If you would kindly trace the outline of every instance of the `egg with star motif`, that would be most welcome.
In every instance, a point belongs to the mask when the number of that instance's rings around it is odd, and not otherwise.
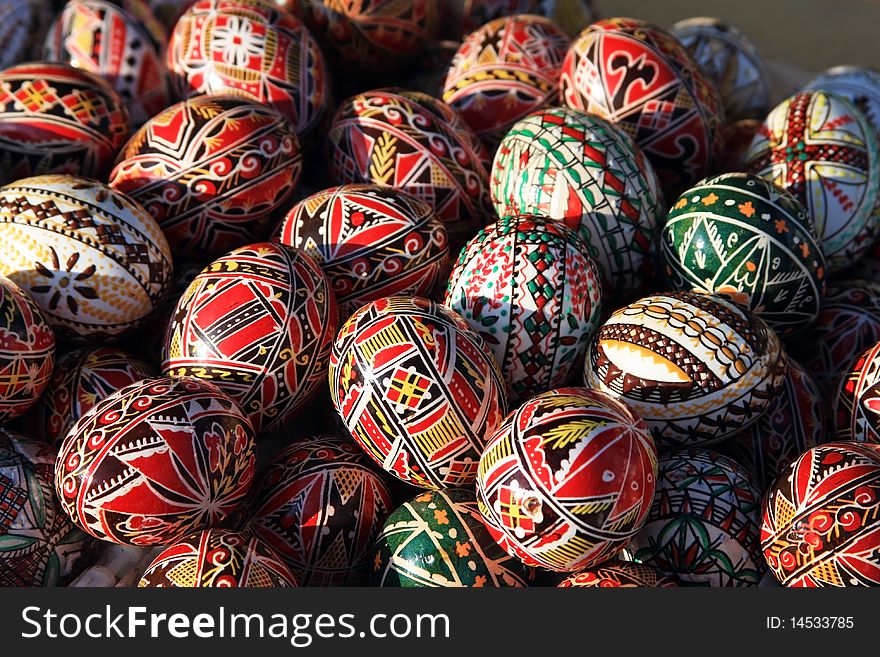
[[[141,326],[164,300],[172,280],[172,257],[168,243],[157,223],[140,205],[98,181],[66,175],[48,175],[22,179],[0,188],[0,250],[5,255],[0,261],[0,273],[12,279],[32,296],[59,337],[80,343],[117,340]]]

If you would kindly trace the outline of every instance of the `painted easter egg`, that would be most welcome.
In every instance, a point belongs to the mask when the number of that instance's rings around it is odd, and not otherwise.
[[[0,179],[7,182],[39,174],[60,173],[103,179],[112,167],[113,161],[129,134],[128,111],[118,95],[103,78],[65,64],[38,62],[17,65],[0,72]]]
[[[202,94],[238,94],[274,107],[290,120],[301,141],[318,126],[329,104],[328,76],[321,51],[306,27],[293,15],[262,0],[198,0],[187,9],[176,23],[168,44],[167,55],[168,70],[179,97],[186,98]]]
[[[292,193],[300,178],[302,163],[299,141],[289,120],[272,107],[239,97],[200,96],[172,106],[148,121],[125,145],[110,176],[110,186],[140,203],[154,217],[165,234],[173,251],[191,257],[201,255],[216,257],[230,250],[263,238],[264,228]]]
[[[429,205],[404,192],[377,185],[344,185],[319,192],[300,201],[287,214],[275,235],[281,243],[303,250],[321,266],[333,288],[342,317],[346,318],[366,303],[387,296],[432,296],[441,285],[445,285],[450,267],[446,228]]]
[[[720,19],[708,17],[696,17],[677,22],[669,28],[669,33],[680,41],[692,57],[715,85],[720,95],[726,120],[730,123],[744,119],[764,119],[771,106],[772,81],[764,61],[751,39],[742,31]]]
[[[235,532],[227,529],[206,529],[181,539],[158,554],[149,565],[138,583],[138,587],[225,588],[249,587],[254,588],[289,587],[296,586],[296,580],[272,548],[252,534]]]
[[[297,587],[296,580],[279,556],[267,545],[253,534],[221,529],[207,529],[182,538],[156,556],[138,582],[138,587],[170,587],[203,588],[253,587],[257,588],[280,587]]]
[[[155,376],[153,368],[146,363],[119,349],[104,347],[92,347],[78,349],[68,352],[58,359],[50,381],[47,394],[43,395],[28,417],[28,425],[33,435],[39,435],[58,448],[74,423],[94,404],[114,392],[140,380]]]
[[[300,13],[313,33],[323,38],[348,67],[354,67],[384,72],[390,68],[399,68],[416,57],[435,39],[438,28],[438,4],[433,0],[373,0],[367,3],[360,0],[299,0]]]
[[[483,523],[473,491],[464,489],[450,489],[424,492],[394,510],[388,518],[376,542],[369,579],[373,585],[383,587],[528,587],[530,579],[529,569],[498,546]]]
[[[565,578],[557,587],[564,588],[587,588],[591,587],[614,588],[674,588],[678,586],[673,578],[648,565],[627,561],[611,560],[593,568],[576,573]]]
[[[281,451],[261,477],[263,482],[252,512],[251,529],[285,561],[300,586],[353,586],[366,584],[373,544],[392,508],[392,495],[375,463],[351,440],[330,436],[320,436],[299,441]]]
[[[561,65],[572,40],[551,20],[534,15],[518,15],[496,19],[486,24],[467,36],[459,48],[446,74],[442,98],[460,114],[477,135],[490,144],[497,144],[515,123],[532,112],[557,103]]]
[[[730,173],[705,180],[683,193],[669,212],[661,234],[661,246],[672,288],[676,290],[692,290],[730,297],[749,308],[765,321],[782,337],[804,329],[814,322],[818,314],[825,287],[825,259],[817,236],[804,208],[796,198],[778,186],[753,174]]]
[[[656,244],[656,231],[665,210],[663,198],[653,168],[626,134],[604,119],[575,110],[560,108],[552,108],[536,112],[517,122],[504,138],[495,154],[491,180],[491,196],[498,216],[527,215],[543,216],[564,222],[568,227],[577,230],[590,247],[590,254],[600,269],[609,296],[621,296],[633,292],[650,276]]]
[[[497,364],[483,340],[458,314],[422,297],[397,297],[379,299],[360,308],[339,330],[330,358],[329,377],[331,400],[346,429],[377,463],[400,480],[426,489],[472,485],[485,441],[507,412],[506,389]]]
[[[848,442],[835,442],[815,447],[804,454],[784,471],[764,498],[761,532],[761,547],[770,570],[779,582],[788,587],[880,587],[880,445]]]
[[[188,377],[170,378],[147,378],[116,391],[89,408],[71,428],[60,449],[55,469],[55,488],[64,510],[80,528],[99,539],[141,547],[170,544],[193,532],[220,525],[242,503],[251,486],[256,463],[254,433],[243,411],[231,398],[211,383]]]
[[[475,146],[480,140],[471,132],[469,138],[462,136],[469,131],[465,126],[454,126],[438,112],[443,103],[416,92],[388,89],[356,95],[343,102],[338,109],[328,136],[332,172],[338,184],[371,183],[392,187],[408,193],[430,205],[445,224],[453,253],[494,216],[488,192],[488,173]],[[446,106],[445,110],[455,117],[455,112]]]
[[[330,349],[338,324],[337,305],[327,278],[316,263],[303,252],[280,244],[264,242],[239,248],[219,258],[203,269],[178,301],[175,312],[167,329],[163,353],[162,372],[171,376],[193,376],[212,381],[236,400],[248,415],[256,433],[280,426],[302,409],[325,379]]]
[[[678,449],[667,452],[660,458],[656,494],[647,521],[630,545],[634,560],[651,566],[677,579],[680,585],[719,587],[757,586],[766,569],[761,553],[760,538],[760,492],[755,488],[747,471],[731,459],[713,451],[702,449]]]
[[[657,476],[657,452],[647,426],[627,405],[597,391],[581,388],[560,388],[529,399],[507,417],[489,441],[480,459],[477,481],[477,499],[487,527],[499,545],[526,564],[558,572],[574,572],[600,564],[620,553],[634,534],[641,528],[651,507]]]
[[[786,370],[781,391],[773,399],[767,412],[756,422],[735,437],[713,448],[733,459],[750,473],[753,484],[762,492],[776,479],[780,472],[804,452],[827,439],[825,428],[826,413],[825,408],[826,403],[811,376],[799,363],[786,356]]]
[[[782,386],[784,366],[779,338],[760,318],[736,304],[716,296],[687,292],[679,292],[644,297],[614,312],[593,337],[585,363],[585,380],[588,386],[606,392],[630,405],[646,422],[661,448],[707,445],[724,440],[758,420],[767,410]]]
[[[880,343],[872,346],[853,361],[849,370],[841,376],[834,399],[833,414],[836,428],[835,439],[840,441],[847,440],[880,444]]]
[[[846,65],[831,68],[821,73],[806,84],[803,90],[824,90],[841,96],[852,102],[865,116],[876,131],[880,131],[880,71],[872,68]]]
[[[74,525],[63,511],[56,497],[53,485],[56,451],[44,443],[0,428],[0,587],[63,586],[74,578],[89,562],[92,553],[90,537]]]
[[[880,341],[880,282],[857,279],[849,279],[829,284],[816,321],[806,331],[790,342],[791,353],[801,362],[816,382],[824,399],[831,401],[839,377],[844,375],[853,358]]]
[[[771,111],[752,143],[747,156],[747,165],[751,171],[771,180],[796,196],[806,208],[820,237],[830,273],[841,271],[867,251],[880,229],[880,212],[875,212],[880,196],[880,149],[876,133],[863,113],[844,98],[824,91],[810,91],[796,94],[786,99]]]
[[[113,340],[138,327],[165,298],[172,276],[172,257],[167,241],[153,218],[139,205],[99,181],[64,175],[48,175],[23,179],[0,188],[0,273],[10,278],[31,294],[58,335],[74,341]]]
[[[53,23],[46,37],[43,54],[48,60],[68,63],[73,66],[98,75],[109,81],[129,109],[132,124],[137,126],[167,106],[170,100],[170,92],[163,57],[165,45],[163,35],[156,29],[150,29],[153,18],[148,7],[140,0],[127,0],[121,3],[102,0],[69,0]]]
[[[55,363],[56,345],[55,335],[45,316],[29,294],[7,278],[0,276],[0,423],[4,423],[22,415],[36,403],[49,384]]]
[[[485,228],[463,249],[449,279],[445,304],[465,319],[491,349],[507,383],[511,401],[517,401],[565,384],[582,361],[589,340],[600,322],[602,289],[599,272],[578,234],[560,223],[535,217],[508,217]]]
[[[707,175],[720,148],[720,127],[724,122],[721,99],[713,83],[690,56],[680,42],[668,33],[644,21],[626,18],[614,18],[593,23],[576,38],[565,59],[560,80],[561,98],[567,106],[596,114],[617,124],[632,137],[655,167],[666,195],[672,198]]]
[[[39,58],[43,40],[52,20],[53,12],[49,0],[0,0],[0,70],[8,67]]]

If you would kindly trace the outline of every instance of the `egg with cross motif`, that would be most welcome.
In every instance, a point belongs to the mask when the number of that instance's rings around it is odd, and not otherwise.
[[[850,266],[869,249],[880,228],[880,213],[877,209],[880,198],[880,141],[865,114],[844,97],[822,90],[800,92],[784,100],[770,112],[751,144],[746,157],[749,170],[774,182],[794,195],[805,207],[821,240],[830,273],[838,272]]]

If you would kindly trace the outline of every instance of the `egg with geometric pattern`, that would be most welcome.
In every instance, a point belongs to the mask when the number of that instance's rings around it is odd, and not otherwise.
[[[528,587],[532,578],[531,570],[496,544],[482,520],[473,491],[465,489],[449,489],[423,492],[391,512],[376,541],[370,566],[370,581],[373,586],[414,588],[427,587],[460,587],[475,588],[498,587]]]
[[[45,316],[28,293],[6,277],[0,276],[0,345],[0,423],[5,423],[24,414],[36,404],[50,383],[56,360],[56,340],[55,335]]]
[[[221,529],[208,529],[180,539],[156,556],[138,582],[138,587],[229,588],[245,587],[256,588],[285,587],[297,587],[296,580],[276,553],[267,545],[251,533],[242,533]]]
[[[582,359],[592,333],[598,328],[602,306],[602,284],[599,272],[579,234],[559,222],[537,217],[506,217],[482,230],[463,249],[449,279],[445,304],[460,315],[478,332],[494,354],[508,385],[511,401],[517,401],[565,384]]]
[[[662,250],[673,290],[691,290],[730,297],[748,307],[766,322],[782,337],[804,329],[816,320],[824,294],[826,262],[820,243],[806,211],[793,195],[765,179],[746,173],[728,173],[705,180],[683,193],[668,213],[661,235]]]
[[[812,448],[784,470],[764,497],[760,537],[761,549],[771,572],[783,586],[803,588],[880,587],[880,444],[841,442],[828,443]]]
[[[352,440],[334,436],[318,436],[299,440],[277,454],[262,476],[262,485],[251,511],[250,529],[284,560],[300,586],[355,586],[366,584],[372,545],[392,508],[392,498],[383,472]]]
[[[479,334],[461,317],[444,306],[424,298],[395,296],[372,301],[354,313],[339,331],[330,356],[329,377],[331,399],[341,422],[355,440],[382,468],[403,481],[419,487],[436,489],[472,485],[484,445],[507,411],[507,393],[498,365]]]
[[[245,411],[257,433],[279,427],[300,412],[325,380],[330,349],[338,324],[337,304],[327,277],[316,263],[302,251],[278,243],[262,242],[235,249],[206,266],[180,298],[166,330],[161,371],[168,376],[191,376],[211,381],[235,399]]]
[[[366,303],[389,295],[433,296],[446,281],[450,269],[447,231],[430,205],[402,191],[378,185],[352,184],[323,190],[301,200],[289,211],[276,231],[275,238],[282,243],[303,250],[321,266],[332,286],[339,306],[341,318],[345,319]]]
[[[200,95],[235,94],[273,107],[289,119],[302,143],[321,124],[330,102],[329,78],[322,53],[316,41],[304,24],[290,13],[263,0],[196,0],[177,20],[168,43],[166,59],[170,78],[179,98],[185,99]]]
[[[116,340],[140,327],[164,300],[172,279],[172,257],[168,243],[156,222],[139,204],[95,180],[59,174],[25,178],[0,188],[0,273],[13,280],[32,296],[59,337],[79,343]]]
[[[614,312],[593,336],[585,361],[584,381],[589,387],[605,392],[626,403],[646,422],[660,448],[699,446],[720,442],[759,420],[768,409],[781,388],[785,371],[781,342],[776,334],[764,321],[743,307],[722,297],[692,292],[676,292],[646,296]]]
[[[707,175],[720,151],[724,109],[716,86],[689,54],[682,43],[667,32],[643,20],[627,18],[609,18],[591,24],[575,39],[563,63],[560,85],[560,95],[564,105],[600,116],[616,124],[630,135],[654,166],[665,194],[673,198]]]
[[[265,227],[284,209],[285,202],[298,184],[302,168],[302,157],[299,140],[290,121],[271,106],[245,98],[228,96],[199,96],[168,107],[145,123],[122,148],[109,179],[110,186],[142,205],[158,222],[176,255],[190,257],[217,257],[234,248],[262,239]]]
[[[71,428],[59,449],[54,476],[55,490],[65,512],[81,528],[96,538],[118,544],[145,547],[170,544],[192,533],[224,524],[246,500],[253,482],[256,463],[254,432],[244,413],[235,401],[211,383],[190,377],[161,377],[141,380],[112,393],[87,410]]]
[[[831,92],[844,97],[852,102],[858,109],[862,111],[873,127],[880,133],[880,70],[861,66],[843,65],[833,67],[822,72],[811,80],[802,89],[806,91],[820,89]]]
[[[651,566],[676,579],[683,586],[736,587],[758,585],[767,567],[761,555],[760,534],[761,494],[753,484],[749,473],[733,460],[709,449],[672,449],[660,457],[656,495],[644,526],[634,538],[629,547],[635,561]]]
[[[477,497],[480,511],[489,531],[500,546],[527,565],[568,574],[592,567],[619,555],[646,520],[654,496],[657,473],[657,451],[647,426],[627,405],[593,389],[560,388],[532,397],[508,416],[489,441],[481,456],[477,477]]]
[[[113,160],[129,135],[128,110],[117,93],[103,77],[61,63],[35,62],[12,66],[0,72],[0,182],[4,183],[39,174],[60,173],[104,179],[113,164]]]
[[[557,103],[560,68],[571,40],[552,20],[532,15],[517,15],[500,18],[485,24],[464,39],[447,71],[444,81],[442,99],[460,113],[480,138],[490,145],[497,145],[514,123],[532,112]]]
[[[43,56],[46,60],[63,62],[105,78],[117,91],[128,108],[133,126],[138,126],[168,105],[171,98],[165,65],[163,58],[166,42],[164,31],[158,23],[144,0],[128,0],[113,2],[102,0],[69,0],[55,19],[45,39]]]
[[[549,108],[534,112],[515,123],[502,140],[495,154],[490,181],[491,198],[498,216],[534,215],[553,219],[580,233],[601,273],[606,297],[620,298],[630,294],[651,279],[657,248],[657,231],[664,214],[664,198],[652,165],[623,130],[598,116],[567,108]]]
[[[880,444],[880,342],[869,348],[852,361],[849,370],[841,376],[833,402],[833,415],[836,432],[836,440],[850,440]]]
[[[770,112],[749,148],[746,165],[751,172],[769,179],[795,196],[804,206],[812,220],[826,258],[829,273],[839,272],[851,265],[869,249],[880,228],[880,140],[865,115],[846,98],[821,90],[801,92],[787,98]]]

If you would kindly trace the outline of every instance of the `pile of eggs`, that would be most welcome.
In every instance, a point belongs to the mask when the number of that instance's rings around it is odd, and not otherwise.
[[[747,35],[718,19],[691,19],[665,30],[635,18],[598,18],[590,2],[507,1],[338,3],[325,0],[68,0],[52,12],[44,0],[0,0],[0,67],[0,537],[0,586],[65,586],[100,560],[111,544],[142,548],[148,559],[129,580],[141,587],[300,586],[470,587],[880,586],[880,72],[851,66],[829,69],[786,98],[776,98],[765,63]]]

